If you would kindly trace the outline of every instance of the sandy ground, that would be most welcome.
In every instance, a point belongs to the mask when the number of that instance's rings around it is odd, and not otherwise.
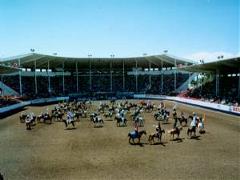
[[[74,179],[132,179],[130,180],[139,179],[184,179],[240,179],[240,117],[234,116],[193,107],[185,105],[178,104],[177,108],[178,112],[183,111],[187,114],[191,114],[194,111],[201,115],[206,112],[206,120],[205,124],[207,133],[195,139],[188,138],[186,134],[187,128],[183,129],[180,136],[182,141],[172,141],[167,133],[163,135],[163,144],[150,145],[147,140],[147,136],[143,137],[142,141],[142,145],[129,145],[127,135],[129,131],[133,130],[132,122],[128,121],[128,127],[116,127],[116,121],[105,121],[104,128],[93,128],[89,121],[89,118],[83,119],[76,125],[78,129],[72,130],[65,130],[64,124],[60,122],[55,122],[50,125],[41,123],[36,125],[33,130],[29,131],[25,130],[25,124],[21,124],[19,120],[20,113],[15,114],[4,119],[0,120],[0,172],[4,174],[5,179],[13,180],[27,179],[31,180],[36,179],[47,179],[61,180]],[[149,133],[154,132],[153,124],[158,124],[153,118],[153,113],[143,113],[146,121],[144,129]],[[25,111],[32,111],[37,115],[47,107],[38,107],[28,107]],[[166,130],[172,129],[172,119],[169,124],[161,126]],[[173,102],[166,102],[168,109],[173,107]],[[49,105],[49,110],[53,107]]]

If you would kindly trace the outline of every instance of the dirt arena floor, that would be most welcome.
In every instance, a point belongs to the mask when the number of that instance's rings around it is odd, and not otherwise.
[[[168,179],[181,180],[192,179],[224,179],[228,180],[233,179],[240,179],[240,117],[225,114],[202,109],[180,104],[177,104],[178,115],[182,111],[189,116],[193,111],[200,115],[206,112],[206,118],[205,125],[207,133],[195,139],[188,138],[186,133],[187,129],[185,126],[180,135],[181,140],[176,141],[172,141],[167,133],[163,135],[163,144],[150,145],[147,140],[147,135],[142,138],[142,145],[129,145],[127,134],[134,129],[132,123],[129,119],[127,127],[116,127],[116,121],[106,120],[103,128],[93,128],[89,121],[89,118],[82,118],[80,122],[76,124],[77,128],[73,130],[65,130],[63,122],[55,122],[50,125],[41,123],[36,125],[33,130],[29,131],[25,130],[25,124],[21,124],[19,120],[20,112],[4,119],[0,119],[0,172],[4,175],[5,179],[14,180],[32,180],[36,179],[41,180],[47,179],[60,180],[74,180],[83,179],[87,180],[96,179],[108,179],[112,180],[119,179],[139,180]],[[153,119],[153,113],[144,113],[145,123],[145,127],[141,128],[146,130],[148,134],[155,131],[153,125],[158,123]],[[27,107],[25,111],[33,111],[36,115],[45,110],[47,106],[36,107]],[[170,118],[170,124],[162,125],[165,130],[171,130],[173,123]],[[166,102],[168,109],[172,109],[174,102]],[[156,105],[160,101],[153,101]],[[93,102],[96,105],[100,102]],[[52,104],[49,108],[53,108]]]

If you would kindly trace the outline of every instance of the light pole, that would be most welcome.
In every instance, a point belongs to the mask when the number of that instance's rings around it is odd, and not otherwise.
[[[36,49],[32,48],[31,47],[30,52],[34,53],[36,51],[34,50]]]

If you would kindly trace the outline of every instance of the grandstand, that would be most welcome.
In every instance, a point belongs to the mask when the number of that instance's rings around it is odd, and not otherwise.
[[[89,98],[96,99],[121,98],[125,97],[129,98],[133,98],[135,94],[144,94],[173,96],[194,99],[226,105],[238,107],[240,103],[240,57],[226,59],[209,63],[199,64],[193,61],[180,58],[167,54],[151,56],[120,58],[110,57],[112,58],[94,58],[91,56],[84,58],[62,57],[32,53],[3,59],[0,66],[1,78],[0,84],[2,97],[10,96],[15,97],[21,100],[30,100],[42,98],[67,97],[74,98]],[[6,97],[3,103],[6,105]]]
[[[90,56],[87,58],[76,58],[53,56],[34,53],[5,59],[0,63],[6,66],[16,66],[22,70],[18,72],[6,73],[2,76],[2,82],[6,85],[10,87],[21,96],[27,96],[32,98],[41,97],[88,94],[89,92],[94,93],[108,94],[115,93],[140,93],[163,94],[169,95],[177,92],[179,87],[185,82],[187,81],[192,74],[186,71],[178,70],[178,67],[193,65],[193,61],[182,59],[172,56],[166,54],[154,56],[135,57],[127,58],[93,58]]]
[[[187,96],[223,104],[236,105],[237,107],[240,103],[240,57],[231,58],[202,64],[187,66],[189,67],[183,67],[184,70],[194,72],[200,74],[200,78],[196,80],[196,87],[188,91],[185,95]]]

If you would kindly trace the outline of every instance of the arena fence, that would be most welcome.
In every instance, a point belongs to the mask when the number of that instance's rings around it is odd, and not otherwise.
[[[208,102],[206,102],[198,100],[191,99],[179,97],[164,96],[158,95],[138,94],[134,94],[133,97],[135,99],[146,99],[163,100],[167,100],[185,104],[194,106],[213,110],[236,115],[240,115],[240,107],[225,105]],[[35,105],[53,103],[58,102],[65,101],[69,100],[69,97],[56,97],[54,98],[44,98],[27,101],[1,108],[0,109],[0,119],[4,117],[4,113],[5,114],[12,111],[23,108],[26,106],[31,105]]]

